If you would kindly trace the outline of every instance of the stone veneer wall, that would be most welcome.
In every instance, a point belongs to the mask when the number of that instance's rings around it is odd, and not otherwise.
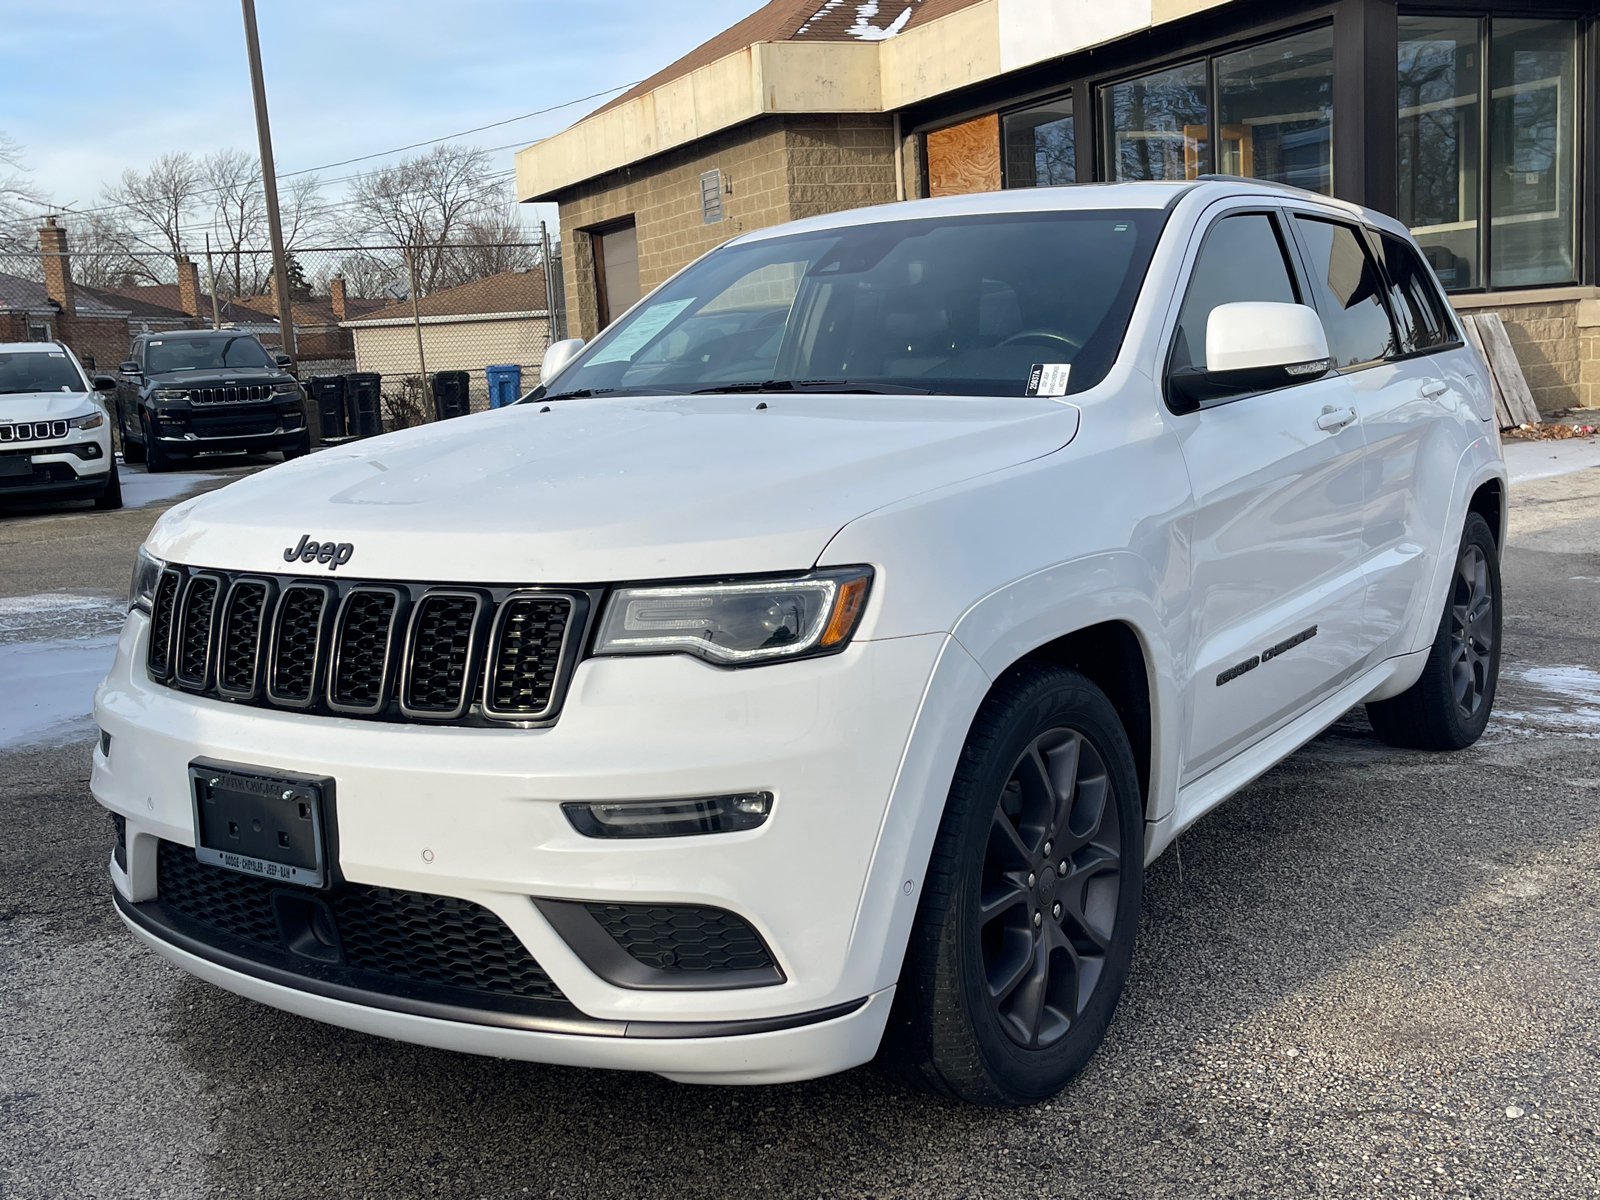
[[[1600,408],[1600,288],[1570,288],[1529,293],[1526,302],[1509,302],[1506,294],[1454,297],[1455,306],[1464,313],[1494,310],[1500,314],[1530,389],[1542,414],[1573,408]]]
[[[895,200],[896,192],[891,117],[845,114],[766,118],[696,143],[692,147],[585,183],[559,198],[569,335],[588,339],[599,333],[591,228],[632,216],[637,229],[641,291],[646,293],[703,253],[742,232],[806,217]],[[700,201],[700,175],[715,168],[723,171],[723,221],[703,224]]]

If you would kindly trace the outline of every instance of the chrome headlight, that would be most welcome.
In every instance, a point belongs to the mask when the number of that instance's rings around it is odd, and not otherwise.
[[[299,384],[293,381],[273,383],[273,392],[279,394],[290,394],[299,392]]]
[[[71,419],[69,423],[72,427],[82,429],[93,429],[98,428],[106,422],[103,413],[98,411]]]
[[[147,613],[151,612],[153,597],[162,572],[167,564],[150,554],[141,545],[133,569],[129,592],[129,609],[136,608]]]
[[[816,573],[799,578],[715,584],[693,584],[618,588],[608,602],[594,651],[597,655],[687,653],[720,665],[745,665],[839,651],[849,642],[864,609],[872,578],[871,568],[857,567]]]
[[[160,401],[182,401],[188,399],[188,391],[183,389],[158,389],[152,393],[152,399]]]

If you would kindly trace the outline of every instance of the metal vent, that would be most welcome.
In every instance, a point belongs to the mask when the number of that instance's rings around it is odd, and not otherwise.
[[[182,598],[173,669],[178,682],[188,688],[202,689],[209,683],[213,622],[222,585],[221,579],[215,575],[201,574],[191,578]]]
[[[274,703],[288,707],[306,708],[314,703],[324,644],[323,632],[333,592],[329,585],[296,583],[285,588],[276,617],[268,682],[268,696]]]
[[[338,623],[328,699],[328,705],[336,711],[363,714],[377,713],[387,704],[392,648],[402,597],[396,589],[362,587],[350,591],[343,602]]]
[[[714,169],[700,175],[700,183],[703,225],[723,221],[722,193],[723,189],[721,169]]]
[[[183,581],[178,571],[169,569],[162,572],[153,598],[147,664],[150,675],[163,680],[169,675],[172,634],[175,625],[176,605]]]
[[[573,622],[573,602],[570,597],[532,594],[511,595],[501,606],[491,642],[492,653],[484,700],[485,712],[496,717],[536,719],[546,714],[552,706],[562,665],[564,647]]]
[[[479,615],[484,605],[483,596],[469,592],[431,592],[418,604],[411,625],[401,703],[405,715],[448,719],[460,716],[467,708]]]
[[[219,650],[216,671],[216,685],[219,693],[233,699],[253,699],[259,694],[262,654],[265,646],[273,584],[269,580],[245,578],[236,582],[226,597],[219,627]]]

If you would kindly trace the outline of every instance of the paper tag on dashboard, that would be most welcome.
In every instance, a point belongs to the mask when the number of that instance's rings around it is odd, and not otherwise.
[[[1063,396],[1067,392],[1070,369],[1070,364],[1059,363],[1057,364],[1034,364],[1031,369],[1025,393],[1029,396]]]

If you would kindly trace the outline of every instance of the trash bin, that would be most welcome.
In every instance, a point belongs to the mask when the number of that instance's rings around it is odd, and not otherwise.
[[[323,441],[337,440],[348,436],[345,394],[346,381],[344,375],[314,375],[309,379],[307,387],[310,399],[320,421],[320,436]]]
[[[346,393],[351,435],[358,438],[374,436],[382,433],[381,407],[381,374],[373,372],[357,372],[345,376]]]
[[[467,415],[470,411],[469,373],[465,371],[442,371],[431,376],[436,419],[441,420]]]
[[[485,368],[488,381],[490,407],[496,408],[513,403],[521,396],[520,380],[521,368],[519,364],[492,364]]]

